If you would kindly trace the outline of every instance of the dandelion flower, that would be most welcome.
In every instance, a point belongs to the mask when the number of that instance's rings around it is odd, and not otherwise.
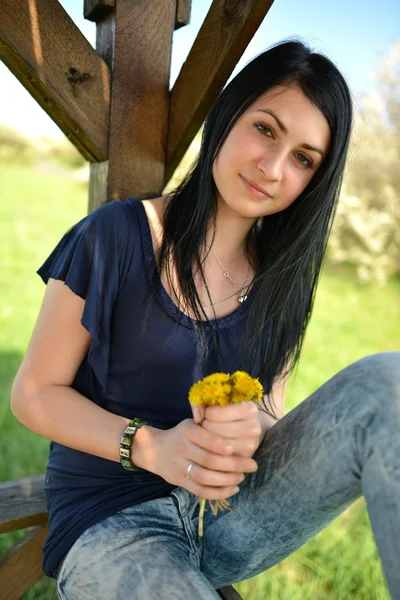
[[[231,375],[223,373],[214,373],[193,384],[189,391],[189,401],[194,405],[217,406],[225,406],[232,403],[238,403],[246,401],[252,401],[257,402],[262,398],[263,392],[263,387],[257,379],[251,377],[247,372],[241,371],[237,371]],[[215,501],[214,506],[210,499],[209,504],[215,517],[219,509],[224,510],[224,509],[233,510],[227,500],[223,500]],[[200,509],[198,531],[200,537],[203,537],[203,527],[206,499],[199,497]]]

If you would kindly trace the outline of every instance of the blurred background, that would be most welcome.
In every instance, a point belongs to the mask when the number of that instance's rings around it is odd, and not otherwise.
[[[352,91],[356,113],[354,133],[343,189],[300,365],[289,386],[287,411],[293,408],[336,372],[364,355],[400,348],[400,6],[397,0],[337,2],[276,0],[232,75],[253,57],[275,42],[293,36],[300,37],[333,60],[346,77]],[[27,430],[14,419],[9,408],[10,388],[30,337],[44,292],[43,284],[35,272],[67,229],[87,213],[89,165],[5,66],[0,62],[0,460],[0,481],[44,473],[50,443]],[[360,499],[323,532],[285,560],[264,574],[235,586],[246,600],[348,600],[389,600],[375,546],[364,500]],[[171,72],[171,88],[211,4],[211,0],[192,0],[191,23],[174,33]],[[83,19],[83,0],[63,0],[61,4],[91,44],[95,45],[95,24]],[[54,581],[44,578],[23,598],[46,600],[56,600]],[[173,183],[177,182],[193,160],[199,145],[197,136],[174,176]],[[24,533],[0,535],[0,553]]]

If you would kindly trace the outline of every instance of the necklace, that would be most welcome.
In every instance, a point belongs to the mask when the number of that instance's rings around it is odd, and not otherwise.
[[[223,272],[224,276],[234,285],[236,285],[236,284],[232,278],[228,270],[225,269],[221,262],[217,257],[213,251],[214,250],[210,249],[212,254],[216,260],[220,267]],[[246,292],[244,292],[238,296],[238,302],[240,303],[244,303],[247,299],[247,291],[249,286],[246,287]],[[246,283],[247,281],[247,276],[246,278]]]

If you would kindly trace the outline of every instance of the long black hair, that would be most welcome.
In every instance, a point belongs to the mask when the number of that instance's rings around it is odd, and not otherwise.
[[[217,209],[217,192],[212,173],[213,163],[230,131],[238,119],[257,98],[272,87],[297,85],[312,104],[316,106],[326,118],[330,128],[331,144],[326,157],[306,188],[292,204],[284,210],[264,217],[249,233],[247,243],[255,234],[257,246],[257,268],[253,283],[257,292],[250,308],[242,348],[242,368],[256,373],[262,382],[266,393],[270,393],[275,379],[286,375],[298,362],[306,328],[310,318],[317,284],[341,186],[352,123],[352,105],[350,92],[344,78],[334,64],[321,54],[312,52],[303,42],[295,40],[277,44],[251,61],[222,91],[205,120],[200,151],[190,171],[180,185],[169,195],[164,218],[164,236],[158,259],[159,272],[166,271],[170,281],[169,265],[171,256],[176,269],[181,292],[186,304],[199,322],[199,336],[205,334],[202,325],[207,319],[197,294],[193,273],[198,269],[204,281],[199,250],[203,249],[209,224],[213,222],[215,228]],[[265,405],[268,414],[272,406]]]

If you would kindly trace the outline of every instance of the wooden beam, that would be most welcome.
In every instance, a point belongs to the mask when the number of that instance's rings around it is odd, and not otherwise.
[[[191,6],[191,0],[177,0],[176,4],[176,8],[175,29],[177,29],[187,24],[190,22]]]
[[[84,0],[84,18],[98,23],[99,22],[104,20],[115,8],[115,0]],[[176,0],[176,6],[175,29],[182,27],[190,22],[191,0]]]
[[[191,142],[201,126],[208,112],[264,18],[274,1],[272,0],[214,0],[209,11],[171,92],[166,175],[167,183]]]
[[[48,527],[38,527],[29,532],[3,555],[0,559],[0,587],[2,600],[19,600],[32,586],[35,583],[45,576],[41,568],[42,561],[42,549],[44,541],[48,534]]]
[[[227,586],[218,590],[217,591],[220,596],[222,600],[242,600],[242,599],[238,592],[231,586]]]
[[[122,199],[131,195],[144,196],[159,196],[163,188],[166,157],[167,129],[169,106],[169,82],[171,50],[176,11],[176,0],[119,0],[116,4],[116,23],[109,145],[108,190],[108,200]]]
[[[47,113],[55,122],[86,159],[93,161],[106,160],[108,153],[108,134],[110,91],[110,71],[105,62],[95,51],[59,3],[52,0],[37,0],[28,3],[24,0],[1,0],[0,39],[0,58]]]
[[[44,476],[43,475],[2,483],[0,485],[0,533],[4,533],[21,529],[35,525],[43,524],[47,522],[47,516],[46,501],[44,487]]]
[[[115,0],[84,0],[84,18],[92,21],[97,22],[104,20],[110,13],[114,11],[115,7]]]

